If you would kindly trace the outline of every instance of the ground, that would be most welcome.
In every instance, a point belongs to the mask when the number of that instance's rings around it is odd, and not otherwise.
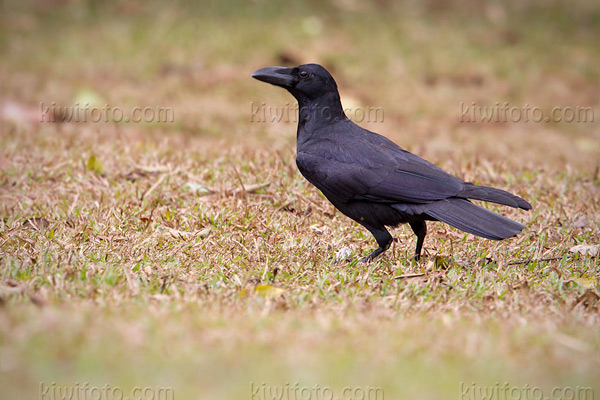
[[[134,388],[148,389],[144,398],[267,399],[275,391],[299,398],[346,398],[426,399],[539,398],[600,398],[599,262],[592,246],[600,244],[600,70],[600,6],[593,1],[482,3],[464,0],[452,7],[436,0],[400,5],[383,0],[369,6],[356,1],[304,2],[159,3],[124,1],[107,4],[71,1],[3,1],[0,19],[0,115],[0,391],[5,399],[60,398],[60,390],[109,387],[135,399]],[[356,262],[377,246],[368,232],[336,211],[319,192],[301,177],[295,165],[294,99],[283,90],[250,79],[251,72],[264,66],[314,62],[324,64],[337,80],[344,105],[355,120],[465,180],[505,189],[532,202],[531,212],[487,206],[528,226],[517,238],[495,243],[468,235],[440,223],[431,223],[422,262],[410,261],[416,240],[406,225],[393,230],[396,241],[384,256],[367,265]],[[134,107],[148,108],[152,118],[142,122],[74,120],[71,110],[115,107],[131,118]],[[553,118],[535,123],[533,111],[525,121],[525,108]],[[489,120],[481,116],[481,106],[500,113]],[[369,108],[382,111],[371,118],[360,117]],[[590,251],[585,255],[571,249],[578,244]]]

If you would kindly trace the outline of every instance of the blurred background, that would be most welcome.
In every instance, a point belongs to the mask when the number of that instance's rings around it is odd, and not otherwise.
[[[541,284],[534,289],[509,281],[531,297],[488,305],[486,287],[472,296],[469,281],[463,285],[455,303],[453,291],[431,301],[427,282],[413,295],[389,274],[382,290],[377,276],[363,287],[349,285],[335,274],[350,274],[349,282],[362,279],[363,267],[346,268],[329,262],[313,267],[334,245],[352,242],[365,250],[372,240],[348,221],[324,216],[332,209],[298,174],[293,162],[296,128],[293,118],[272,122],[268,110],[296,105],[289,93],[249,78],[258,67],[320,63],[333,73],[346,108],[353,110],[371,107],[383,110],[383,118],[360,123],[463,178],[516,189],[539,207],[531,213],[534,223],[522,241],[502,249],[502,261],[544,255],[558,245],[564,255],[575,240],[569,225],[581,212],[598,221],[586,193],[597,195],[600,157],[600,2],[593,0],[445,1],[441,0],[227,1],[168,1],[0,0],[0,191],[5,212],[0,239],[2,260],[9,268],[3,274],[44,294],[55,307],[24,295],[0,310],[0,322],[6,333],[0,357],[0,382],[11,384],[13,398],[34,398],[41,380],[65,385],[84,380],[125,385],[166,384],[176,386],[176,398],[250,398],[249,382],[325,382],[337,387],[364,383],[385,386],[386,398],[449,398],[459,394],[458,382],[472,376],[492,385],[501,377],[547,385],[597,381],[597,333],[576,324],[582,319],[556,300],[567,291],[561,285],[552,293],[532,269],[512,266],[510,279],[522,271]],[[66,108],[115,106],[127,113],[135,107],[173,110],[171,121],[69,123]],[[242,279],[268,276],[269,259],[283,263],[289,303],[271,305],[242,298]],[[499,107],[505,104],[520,110],[537,108],[547,117],[555,108],[587,111],[560,121],[484,120],[464,107]],[[180,230],[213,227],[210,238],[190,250],[185,241],[145,242],[155,225],[168,224]],[[243,182],[272,182],[271,190],[250,206],[223,192]],[[57,228],[56,238],[30,239],[21,228],[33,215]],[[216,186],[222,197],[205,201],[187,189],[188,182]],[[485,247],[474,240],[459,253],[467,260],[492,260]],[[450,253],[451,233],[432,231],[430,244]],[[397,253],[412,252],[411,236],[400,229]],[[164,277],[181,275],[189,281],[171,292]],[[590,340],[550,336],[565,320],[566,331]],[[498,264],[476,280],[492,286]],[[276,229],[258,224],[267,213],[278,219]],[[108,231],[123,236],[121,242],[97,238]],[[293,274],[305,266],[312,275],[303,282]],[[137,261],[137,246],[153,255]],[[131,290],[130,273],[143,284]],[[63,243],[74,259],[61,259]],[[392,298],[396,289],[406,297],[403,303]],[[527,327],[532,313],[543,322]],[[291,204],[299,209],[297,214],[281,210]],[[267,121],[255,113],[257,107],[266,110]],[[299,211],[315,208],[310,220]],[[570,187],[584,181],[576,194]],[[570,289],[568,301],[580,294]],[[488,321],[494,305],[501,307]]]
[[[557,1],[460,1],[449,3],[437,0],[400,2],[381,0],[369,3],[352,0],[320,1],[114,1],[1,1],[0,66],[3,131],[40,119],[40,105],[106,104],[126,110],[136,106],[169,107],[175,112],[173,124],[121,124],[118,129],[132,134],[151,131],[168,138],[179,136],[254,144],[280,142],[285,146],[293,146],[295,131],[294,121],[251,123],[253,106],[279,107],[295,103],[288,93],[250,79],[250,74],[259,67],[314,62],[324,64],[336,78],[346,108],[377,107],[384,111],[385,120],[362,124],[388,136],[415,152],[430,158],[490,157],[511,163],[513,153],[518,150],[517,165],[529,163],[528,168],[567,164],[593,173],[599,154],[598,114],[600,78],[600,5],[593,0]],[[554,107],[586,107],[587,121],[564,122],[464,122],[462,105],[495,106],[507,103],[513,108],[538,107],[548,116]]]

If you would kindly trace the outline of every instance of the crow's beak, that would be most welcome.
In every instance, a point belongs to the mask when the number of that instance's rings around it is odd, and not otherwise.
[[[260,69],[255,72],[250,76],[258,80],[278,86],[285,88],[290,88],[293,82],[292,69],[288,68],[275,66],[276,67],[268,67]]]

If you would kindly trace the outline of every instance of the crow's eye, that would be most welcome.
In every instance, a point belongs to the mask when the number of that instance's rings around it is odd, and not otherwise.
[[[308,78],[310,74],[308,73],[310,72],[304,71],[300,71],[299,73],[299,77],[303,79],[304,79]]]

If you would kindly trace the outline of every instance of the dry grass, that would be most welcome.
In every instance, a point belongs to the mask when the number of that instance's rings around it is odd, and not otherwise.
[[[10,61],[0,67],[4,80],[3,104],[17,104],[21,112],[3,120],[0,147],[0,376],[7,398],[33,398],[41,381],[67,385],[85,381],[102,386],[173,386],[177,398],[250,398],[250,382],[280,385],[287,382],[334,387],[380,386],[388,398],[446,398],[460,395],[460,382],[488,385],[506,381],[515,386],[594,386],[597,397],[600,360],[598,258],[570,253],[572,245],[600,243],[598,124],[458,124],[458,101],[510,101],[516,104],[591,106],[598,110],[598,51],[593,46],[599,27],[589,12],[570,10],[571,22],[563,23],[551,9],[541,8],[549,20],[535,20],[526,28],[504,15],[504,8],[480,10],[490,24],[482,24],[451,10],[403,15],[404,8],[356,15],[351,1],[335,6],[309,5],[307,10],[269,11],[250,20],[218,9],[207,16],[189,16],[174,7],[158,17],[153,31],[145,14],[111,14],[104,9],[88,28],[84,17],[57,28],[77,7],[60,9],[46,22],[47,9],[31,14],[9,3],[12,18],[2,34]],[[376,246],[369,233],[340,214],[298,174],[294,160],[294,124],[249,123],[249,102],[279,105],[292,101],[287,94],[248,79],[254,68],[278,63],[273,54],[284,51],[301,61],[320,61],[333,68],[346,103],[384,107],[386,122],[366,125],[467,180],[506,189],[532,201],[532,213],[493,208],[529,226],[519,237],[498,243],[472,237],[441,224],[431,224],[425,245],[428,256],[421,264],[409,261],[415,242],[410,230],[402,226],[393,232],[397,240],[386,256],[369,265],[335,260],[336,252],[346,246],[355,260]],[[26,116],[41,101],[68,104],[85,87],[113,105],[168,105],[176,110],[175,124],[114,124],[37,123]],[[35,43],[36,34],[54,29],[62,47],[49,40]],[[226,37],[188,40],[198,32],[199,21],[206,32],[219,32]],[[309,36],[305,29],[321,22],[323,31],[318,37]],[[560,27],[563,35],[538,36],[550,26]],[[83,59],[80,53],[92,43],[103,43]],[[379,39],[376,46],[363,35],[368,30]],[[328,11],[342,6],[339,20]],[[264,35],[265,23],[277,36]],[[164,53],[146,54],[153,45]],[[554,39],[552,53],[542,51]],[[23,48],[37,49],[30,58]],[[595,7],[581,1],[581,10]],[[358,20],[366,26],[352,30]],[[401,15],[398,26],[389,21]],[[482,54],[490,45],[497,51]]]

